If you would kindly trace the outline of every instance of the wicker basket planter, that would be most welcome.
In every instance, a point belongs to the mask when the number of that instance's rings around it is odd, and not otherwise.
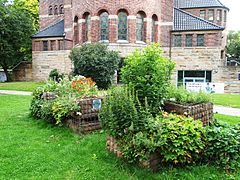
[[[77,104],[81,107],[81,111],[80,114],[72,113],[70,117],[69,117],[63,122],[67,127],[71,128],[74,132],[79,133],[86,133],[101,129],[101,127],[98,116],[99,110],[101,107],[101,103],[103,99],[103,97],[94,97],[90,98],[78,99]],[[53,100],[57,98],[57,94],[52,92],[44,92],[42,96],[42,99],[47,100]]]
[[[186,115],[190,116],[196,120],[201,120],[203,123],[203,125],[207,125],[212,121],[213,117],[213,104],[211,103],[206,103],[191,105],[183,105],[172,102],[166,102],[164,108],[164,110],[170,113],[171,112],[177,113],[179,115]]]
[[[139,162],[139,166],[145,169],[150,169],[155,172],[159,170],[159,164],[161,163],[161,159],[160,154],[156,151],[149,156],[148,160],[142,161]],[[107,150],[112,153],[116,154],[118,158],[122,158],[123,157],[123,153],[119,150],[120,145],[119,145],[117,140],[113,137],[112,136],[108,136],[107,139]]]
[[[86,133],[101,129],[101,127],[98,116],[99,110],[101,106],[101,103],[103,99],[103,97],[93,97],[95,98],[90,98],[82,99],[78,100],[78,104],[81,108],[81,114],[76,115],[75,113],[72,114],[70,118],[66,119],[64,123],[67,127],[71,128],[74,132],[81,133]]]

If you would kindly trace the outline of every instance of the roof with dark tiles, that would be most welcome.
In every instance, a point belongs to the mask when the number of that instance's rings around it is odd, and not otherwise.
[[[182,8],[180,9],[189,8],[203,8],[216,7],[220,7],[228,9],[227,7],[222,4],[219,0],[174,0],[174,6],[177,8]]]
[[[184,11],[180,9],[176,8],[174,8],[174,26],[173,31],[196,31],[201,30],[199,31],[206,30],[224,30],[224,27],[218,25],[205,20]]]
[[[55,37],[64,37],[64,20],[62,20],[46,28],[32,36],[34,38],[40,38]]]

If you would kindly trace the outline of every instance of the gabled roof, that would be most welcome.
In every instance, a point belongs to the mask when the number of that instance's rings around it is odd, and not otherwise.
[[[224,30],[224,27],[218,25],[205,20],[191,14],[177,8],[174,8],[174,26],[173,31],[185,31],[210,30]]]
[[[46,28],[32,36],[34,38],[38,38],[53,37],[64,37],[64,20],[62,20]]]
[[[228,9],[227,7],[222,4],[219,0],[174,0],[174,7],[182,9],[187,8],[207,8],[212,7],[212,8],[216,7],[220,7]]]

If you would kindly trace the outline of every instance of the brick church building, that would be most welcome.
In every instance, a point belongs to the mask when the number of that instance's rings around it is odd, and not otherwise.
[[[166,55],[177,63],[177,67],[174,73],[173,78],[174,83],[181,85],[187,82],[204,82],[225,83],[225,92],[240,92],[240,83],[238,76],[240,73],[240,68],[236,67],[228,67],[226,64],[225,52],[226,46],[226,29],[227,14],[229,9],[218,0],[114,0],[40,0],[40,31],[32,37],[33,51],[33,79],[38,81],[47,79],[50,71],[55,68],[65,73],[71,72],[72,65],[68,56],[71,49],[85,43],[90,43],[101,42],[107,44],[109,49],[119,51],[123,58],[137,48],[142,48],[153,42],[160,43],[164,50]]]

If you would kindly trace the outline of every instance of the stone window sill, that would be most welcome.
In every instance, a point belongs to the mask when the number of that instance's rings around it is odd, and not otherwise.
[[[102,43],[109,44],[109,40],[101,40],[98,42]]]
[[[126,40],[117,40],[117,43],[122,44],[128,44],[130,42]]]
[[[139,44],[146,45],[146,43],[142,41],[136,41],[136,44]]]

